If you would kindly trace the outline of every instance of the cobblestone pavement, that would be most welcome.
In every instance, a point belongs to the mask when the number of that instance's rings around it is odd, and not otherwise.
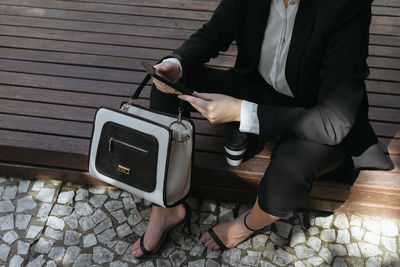
[[[200,234],[210,226],[218,222],[229,220],[251,208],[249,204],[218,202],[214,200],[189,198],[188,201],[193,209],[192,228],[193,232],[190,236],[180,227],[173,231],[160,251],[150,257],[140,260],[134,259],[130,254],[131,244],[145,231],[151,208],[149,203],[116,188],[104,186],[87,186],[51,180],[24,180],[0,178],[0,262],[6,266],[127,266],[157,267],[166,266],[212,267],[223,266],[295,266],[400,266],[400,246],[399,233],[400,221],[341,214],[328,214],[304,211],[299,211],[273,224],[237,247],[224,251],[208,251],[199,241]]]

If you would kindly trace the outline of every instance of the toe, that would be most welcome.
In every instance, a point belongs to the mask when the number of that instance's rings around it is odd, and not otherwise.
[[[137,240],[132,247],[132,256],[137,258],[138,257],[142,256],[143,254],[143,253],[140,248],[139,241],[140,240]]]
[[[201,241],[204,243],[206,243],[210,238],[210,234],[207,232],[205,232],[201,237]]]

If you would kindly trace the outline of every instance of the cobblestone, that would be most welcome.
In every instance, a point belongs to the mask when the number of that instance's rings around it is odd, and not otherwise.
[[[154,266],[161,267],[178,266],[197,267],[260,266],[264,267],[279,266],[295,267],[360,266],[400,266],[399,251],[399,220],[379,218],[339,213],[326,215],[318,212],[295,212],[264,229],[236,247],[223,251],[208,250],[199,239],[202,233],[217,222],[229,221],[236,215],[241,214],[251,208],[251,204],[242,204],[190,197],[188,201],[193,209],[191,236],[182,225],[171,231],[160,250],[148,259],[134,259],[131,254],[131,246],[146,230],[151,210],[148,202],[122,190],[106,186],[86,186],[42,180],[33,182],[0,178],[0,266],[122,266]]]

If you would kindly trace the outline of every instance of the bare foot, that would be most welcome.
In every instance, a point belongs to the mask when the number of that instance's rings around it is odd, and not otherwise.
[[[166,208],[154,206],[152,207],[152,211],[149,222],[146,232],[144,236],[144,246],[148,251],[152,251],[158,249],[162,240],[165,231],[169,229],[173,226],[182,221],[185,216],[185,207],[181,204],[176,207],[170,208]],[[136,258],[140,257],[144,254],[140,247],[140,237],[132,247],[132,256]]]
[[[232,221],[218,224],[213,229],[215,233],[219,238],[223,242],[227,248],[231,248],[236,246],[242,242],[252,234],[255,233],[246,228],[243,222],[244,216],[247,214],[243,214],[238,217]],[[208,232],[202,234],[201,240],[207,248],[216,250],[220,248]]]

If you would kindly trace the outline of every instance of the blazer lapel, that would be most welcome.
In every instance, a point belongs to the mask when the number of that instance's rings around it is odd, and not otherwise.
[[[298,83],[297,82],[300,64],[304,50],[311,35],[315,20],[315,14],[316,0],[300,0],[299,7],[296,16],[295,23],[293,31],[286,64],[286,68],[285,72],[287,81],[290,88],[294,96],[296,96]]]

